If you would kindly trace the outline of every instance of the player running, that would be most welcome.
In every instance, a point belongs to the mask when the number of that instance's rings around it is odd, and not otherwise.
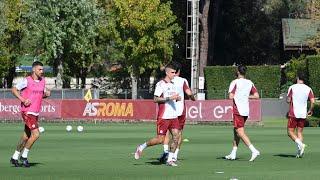
[[[10,163],[14,165],[15,167],[19,167],[20,165],[18,161],[19,157],[22,162],[22,166],[26,167],[30,167],[28,160],[28,154],[31,148],[36,141],[40,135],[38,128],[38,120],[39,112],[41,111],[41,107],[42,99],[46,97],[50,96],[50,91],[46,90],[45,85],[45,79],[43,76],[44,72],[43,71],[43,65],[40,61],[35,61],[32,65],[32,74],[25,78],[21,82],[17,83],[15,87],[12,88],[13,95],[17,97],[21,102],[21,111],[23,120],[25,124],[24,131],[22,136],[13,155],[10,160]],[[22,149],[23,151],[21,155]]]
[[[175,70],[174,65],[170,64],[166,66],[165,71],[166,75],[164,79],[160,81],[156,84],[156,88],[154,94],[154,100],[159,106],[157,118],[157,136],[138,146],[134,155],[135,159],[140,159],[142,152],[145,148],[163,143],[167,132],[169,130],[173,137],[173,139],[167,162],[167,166],[178,166],[173,160],[174,153],[176,149],[178,144],[179,134],[179,122],[177,118],[176,105],[176,101],[179,101],[181,98],[178,93],[174,84],[172,81],[175,76],[176,71]]]
[[[229,90],[229,99],[233,99],[233,120],[234,130],[233,128],[234,135],[233,144],[233,148],[230,154],[224,157],[225,159],[232,160],[236,160],[236,154],[240,139],[246,144],[251,151],[252,155],[249,161],[254,161],[260,153],[251,143],[250,139],[246,134],[244,129],[244,125],[249,115],[249,99],[258,99],[259,95],[252,81],[245,79],[247,69],[244,65],[237,66],[237,79],[233,80],[230,85]]]
[[[312,89],[308,86],[304,84],[305,80],[305,77],[303,73],[298,73],[297,82],[297,83],[289,87],[287,97],[287,101],[290,105],[289,110],[288,117],[287,132],[289,137],[296,143],[298,151],[297,152],[296,157],[299,158],[303,156],[304,154],[306,145],[303,142],[303,130],[305,122],[306,117],[307,115],[311,116],[313,111],[315,99],[314,96]],[[308,98],[310,101],[310,107],[308,113],[307,110],[307,104]],[[297,133],[294,133],[296,129]]]
[[[175,161],[178,159],[178,155],[180,148],[181,150],[182,138],[182,131],[183,131],[186,119],[186,110],[184,98],[184,94],[188,94],[187,95],[191,100],[195,101],[195,98],[190,88],[189,87],[188,81],[184,78],[180,77],[180,72],[182,67],[180,63],[176,62],[174,62],[175,69],[176,71],[176,75],[172,81],[176,87],[180,97],[181,97],[181,100],[176,102],[177,112],[179,123],[179,135],[178,146],[175,151],[173,161]],[[160,162],[165,162],[168,156],[169,148],[170,134],[167,132],[163,145],[164,152],[163,153],[159,159]]]

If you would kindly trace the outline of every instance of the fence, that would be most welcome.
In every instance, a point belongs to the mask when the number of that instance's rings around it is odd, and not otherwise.
[[[93,99],[102,99],[106,98],[111,99],[131,99],[132,93],[131,89],[110,89],[106,90],[92,89],[92,95]],[[52,89],[51,91],[51,95],[48,99],[82,99],[86,93],[88,89]],[[219,91],[215,90],[205,90],[204,93],[206,94],[210,91],[213,96],[214,97],[209,99],[228,99],[229,93],[228,95],[228,90]],[[138,89],[138,99],[153,99],[153,96],[154,90],[150,89]],[[10,89],[0,89],[0,99],[8,99],[15,98],[12,93]],[[264,94],[265,91],[261,90],[259,92],[260,98],[263,98]],[[205,98],[208,99],[208,97]]]

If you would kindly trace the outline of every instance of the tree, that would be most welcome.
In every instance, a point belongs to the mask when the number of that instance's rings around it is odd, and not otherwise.
[[[309,11],[310,18],[320,22],[320,2],[315,0],[311,0],[308,4],[307,7],[308,13]],[[309,45],[313,50],[314,48],[319,55],[320,53],[320,32],[319,29],[316,35],[309,40]],[[319,28],[320,28],[319,26],[318,30]]]
[[[0,2],[1,9],[0,14],[1,21],[0,19],[0,27],[1,25],[0,34],[0,40],[1,38],[0,47],[0,73],[1,77],[5,77],[5,81],[7,82],[7,87],[10,88],[12,87],[12,82],[15,75],[15,68],[17,61],[17,57],[23,54],[21,43],[24,36],[25,20],[24,16],[28,9],[26,3],[22,0],[4,0]]]
[[[94,63],[100,60],[97,50],[95,41],[98,35],[98,26],[101,13],[97,7],[95,1],[87,0],[48,0],[46,1],[36,1],[32,5],[32,10],[29,15],[29,33],[28,33],[30,41],[35,42],[35,46],[32,46],[34,54],[40,59],[47,61],[51,65],[53,66],[57,74],[57,84],[58,88],[70,86],[70,77],[75,76],[82,79],[82,88],[85,84],[85,79],[89,70]]]
[[[161,3],[160,0],[142,0],[138,1],[132,0],[114,0],[110,7],[109,26],[113,39],[111,42],[114,50],[119,52],[118,58],[123,57],[117,61],[121,61],[126,65],[125,67],[130,74],[131,78],[132,92],[132,99],[137,99],[137,88],[140,75],[148,69],[153,70],[170,61],[173,53],[174,37],[180,30],[180,28],[176,22],[176,16],[174,16],[170,6],[170,2]]]

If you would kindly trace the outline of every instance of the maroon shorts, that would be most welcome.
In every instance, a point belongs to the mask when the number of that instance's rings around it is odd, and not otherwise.
[[[32,114],[27,114],[24,112],[22,112],[22,117],[26,126],[31,130],[38,129],[38,116],[30,115]]]
[[[181,116],[178,116],[179,126],[179,130],[183,130],[184,128],[185,123],[186,119],[186,114],[184,110]]]
[[[160,135],[166,135],[167,131],[170,129],[179,129],[179,122],[177,118],[173,119],[163,119],[159,118],[157,121],[157,134]]]
[[[240,128],[244,127],[244,125],[248,117],[249,116],[244,116],[233,114],[233,122],[234,128]]]
[[[289,116],[288,121],[287,127],[290,128],[295,128],[299,127],[300,128],[304,128],[305,120],[304,118],[300,118],[290,117]]]

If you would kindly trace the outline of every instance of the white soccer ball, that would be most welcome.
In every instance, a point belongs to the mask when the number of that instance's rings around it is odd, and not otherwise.
[[[82,132],[84,128],[82,127],[84,126],[77,126],[77,130],[78,132]]]
[[[66,128],[66,129],[69,133],[72,129],[72,126],[71,125],[67,125]]]
[[[40,127],[38,128],[40,133],[43,133],[45,131],[44,127]]]

